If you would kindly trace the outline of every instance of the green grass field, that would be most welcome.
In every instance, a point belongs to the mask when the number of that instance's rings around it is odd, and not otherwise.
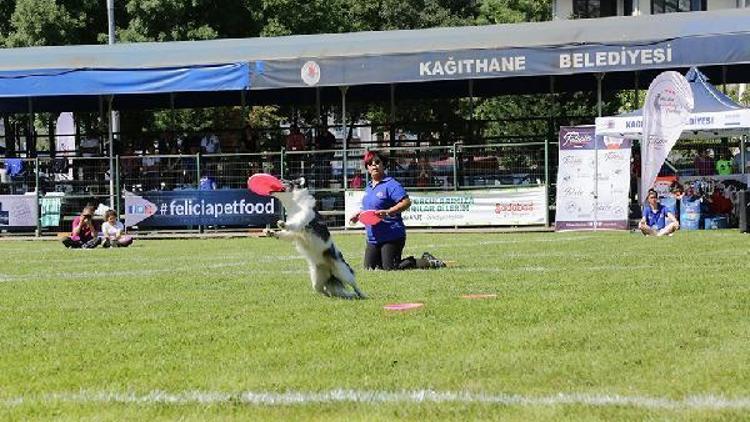
[[[601,419],[750,419],[750,289],[748,237],[735,231],[683,232],[674,237],[653,239],[630,233],[438,234],[410,233],[406,253],[417,254],[427,251],[458,264],[448,269],[404,272],[357,271],[359,285],[371,297],[364,301],[335,300],[316,295],[310,287],[305,264],[289,243],[265,238],[139,241],[129,249],[66,250],[57,242],[3,241],[0,250],[0,419],[223,419],[412,419],[596,420]],[[338,235],[335,241],[355,270],[362,266],[363,235]],[[423,302],[424,308],[402,313],[386,312],[382,305],[396,302]],[[494,299],[468,300],[462,294],[497,293]]]

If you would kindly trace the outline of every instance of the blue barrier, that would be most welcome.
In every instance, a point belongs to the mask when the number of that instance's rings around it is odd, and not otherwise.
[[[700,228],[701,212],[701,200],[686,200],[684,197],[681,202],[680,213],[680,227],[684,230],[697,230]]]
[[[728,228],[728,218],[725,216],[712,216],[704,218],[704,228],[707,230]]]

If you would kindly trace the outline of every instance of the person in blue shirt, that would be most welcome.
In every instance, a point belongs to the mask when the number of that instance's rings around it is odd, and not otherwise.
[[[411,206],[411,200],[402,185],[397,180],[385,174],[386,162],[383,156],[373,151],[368,151],[364,157],[364,163],[371,180],[366,188],[362,203],[362,210],[375,210],[382,219],[381,223],[366,226],[367,243],[364,259],[364,265],[366,269],[377,269],[390,270],[416,268],[438,268],[446,265],[442,262],[426,252],[419,260],[412,257],[401,259],[406,240],[406,230],[401,214]],[[355,224],[359,219],[359,212],[349,220]]]
[[[644,235],[649,236],[660,236],[671,235],[679,229],[679,223],[672,212],[665,206],[659,203],[658,194],[655,190],[649,190],[647,197],[647,203],[644,208],[642,218],[639,223],[639,228]]]

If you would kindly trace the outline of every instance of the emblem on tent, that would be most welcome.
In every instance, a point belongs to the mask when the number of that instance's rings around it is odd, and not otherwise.
[[[308,61],[302,66],[301,71],[301,77],[304,82],[309,86],[313,86],[317,84],[320,80],[321,75],[321,71],[319,65],[314,61]]]

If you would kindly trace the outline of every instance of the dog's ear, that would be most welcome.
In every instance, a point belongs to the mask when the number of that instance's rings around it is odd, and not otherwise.
[[[306,181],[305,177],[300,177],[294,181],[295,186],[299,188],[305,188],[306,186]]]

